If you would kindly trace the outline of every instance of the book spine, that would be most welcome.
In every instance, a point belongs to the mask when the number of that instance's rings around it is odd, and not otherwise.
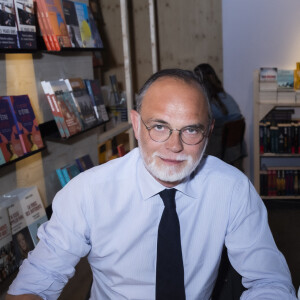
[[[57,175],[62,187],[64,187],[66,184],[67,183],[65,178],[63,174],[61,169],[59,168],[57,168],[56,171]]]

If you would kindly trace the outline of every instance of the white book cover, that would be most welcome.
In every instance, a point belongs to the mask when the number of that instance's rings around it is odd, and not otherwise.
[[[0,208],[0,251],[1,255],[0,256],[0,266],[1,280],[4,280],[18,268],[17,261],[12,241],[12,236],[11,232],[9,219],[8,212],[6,207],[2,208]]]
[[[16,250],[17,258],[17,262],[19,266],[27,256],[29,252],[34,248],[38,241],[37,236],[37,228],[43,223],[47,221],[47,218],[45,210],[37,188],[38,187],[32,186],[34,187],[22,188],[18,188],[4,195],[8,198],[10,197],[12,204],[8,208],[9,217],[12,231],[13,241]]]

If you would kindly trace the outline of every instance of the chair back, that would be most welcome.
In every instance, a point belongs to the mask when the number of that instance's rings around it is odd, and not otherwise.
[[[222,135],[222,157],[220,158],[224,159],[226,149],[232,147],[236,146],[240,146],[242,152],[242,146],[244,137],[245,129],[245,120],[246,119],[243,118],[236,120],[225,123],[223,128]]]

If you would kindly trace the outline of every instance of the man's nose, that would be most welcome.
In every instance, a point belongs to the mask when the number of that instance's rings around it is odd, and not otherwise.
[[[169,138],[165,143],[166,143],[166,148],[172,151],[173,152],[179,152],[183,150],[183,144],[181,140],[180,134],[180,130],[176,129],[173,129],[173,130],[170,137]]]

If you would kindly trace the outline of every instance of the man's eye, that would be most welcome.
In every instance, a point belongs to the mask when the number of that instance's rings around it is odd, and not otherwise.
[[[164,131],[169,129],[166,127],[166,126],[158,124],[154,125],[153,128],[157,131]]]
[[[198,134],[200,130],[198,128],[188,127],[189,128],[185,128],[184,132],[187,134],[194,135],[194,134]]]

